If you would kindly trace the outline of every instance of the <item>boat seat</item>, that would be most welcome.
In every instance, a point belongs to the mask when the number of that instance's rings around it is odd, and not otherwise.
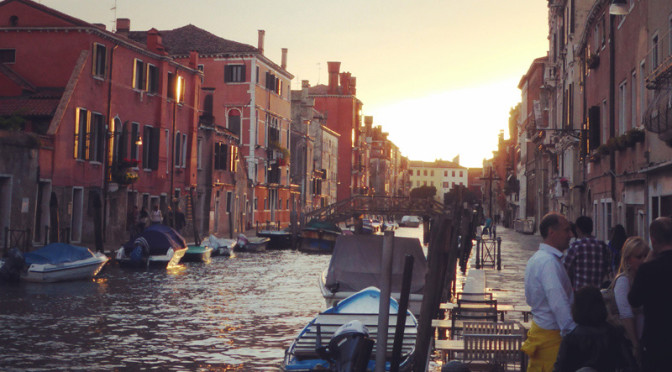
[[[335,331],[342,325],[353,320],[358,320],[367,327],[370,338],[376,341],[378,333],[378,314],[339,314],[323,313],[318,315],[315,321],[309,328],[307,332],[302,335],[296,344],[294,350],[294,354],[298,359],[320,358],[316,351],[317,328],[316,324],[320,324],[320,337],[322,346],[327,346]],[[402,345],[402,357],[413,352],[417,334],[417,327],[411,318],[407,316]],[[397,314],[390,314],[389,321],[386,356],[391,359],[396,328],[397,318]],[[376,354],[377,345],[374,344],[372,356]]]

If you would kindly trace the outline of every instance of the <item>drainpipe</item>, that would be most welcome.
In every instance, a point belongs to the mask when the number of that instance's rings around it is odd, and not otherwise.
[[[615,16],[610,14],[609,15],[610,38],[609,47],[609,108],[610,138],[614,138],[616,133],[615,126],[615,58],[615,41],[614,22]],[[609,162],[610,176],[610,183],[612,206],[612,220],[615,209],[613,206],[616,201],[616,177],[614,172],[616,163],[615,154],[613,150],[610,154]],[[604,232],[608,234],[608,230]]]
[[[111,163],[112,159],[110,157],[110,150],[114,148],[110,143],[110,142],[114,143],[114,132],[110,130],[110,124],[114,122],[111,119],[112,114],[111,109],[111,105],[112,97],[111,99],[114,53],[118,46],[115,44],[111,51],[110,56],[109,76],[108,87],[107,112],[107,133],[106,140],[104,145],[105,157],[104,163],[103,186],[102,231],[102,241],[106,242],[106,232],[108,224],[107,217],[108,193],[109,182],[108,181]]]

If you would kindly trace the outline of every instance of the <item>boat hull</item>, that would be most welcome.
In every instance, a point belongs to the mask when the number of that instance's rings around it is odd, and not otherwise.
[[[234,249],[237,252],[252,252],[254,253],[265,252],[269,239],[267,238],[247,238],[247,241],[243,244],[239,242]]]
[[[329,254],[333,252],[337,237],[341,235],[341,233],[324,230],[320,230],[304,229],[301,233],[301,239],[299,247],[299,250],[303,252],[314,253],[325,253]]]
[[[166,268],[178,265],[180,261],[187,251],[187,247],[176,250],[170,249],[164,255],[151,255],[141,260],[136,261],[132,260],[123,253],[123,246],[117,252],[116,260],[121,267],[161,267]]]
[[[101,253],[96,253],[95,256],[88,259],[60,264],[31,264],[21,275],[21,279],[30,282],[43,282],[47,283],[56,282],[90,279],[97,275],[110,258]]]
[[[292,248],[292,233],[285,231],[273,231],[263,230],[256,233],[257,237],[262,237],[270,239],[267,245],[267,249],[287,249]]]

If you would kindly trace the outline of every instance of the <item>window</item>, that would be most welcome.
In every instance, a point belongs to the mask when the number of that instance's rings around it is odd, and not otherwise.
[[[427,176],[427,170],[423,170],[423,175],[426,176]]]
[[[143,61],[138,59],[134,59],[132,87],[136,90],[145,90],[145,65]]]
[[[187,138],[187,134],[182,134],[182,140],[181,163],[181,167],[184,168],[186,167],[186,163],[187,147],[188,149],[187,143],[188,145]]]
[[[228,118],[228,129],[233,133],[239,136],[240,136],[240,129],[241,124],[240,113],[235,110],[231,110],[233,111],[229,111]]]
[[[142,163],[143,168],[149,169],[151,150],[150,152],[151,144],[150,146],[151,141],[152,127],[148,126],[144,126],[143,130],[143,134]]]
[[[182,137],[180,132],[178,131],[175,135],[175,140],[173,156],[174,165],[175,167],[179,167],[180,166],[181,154],[182,143],[181,139]]]
[[[139,160],[138,147],[137,143],[139,139],[139,124],[135,122],[134,121],[131,125],[131,151],[130,158],[134,160]]]
[[[420,176],[420,170],[417,170],[417,171],[416,175],[419,176]]]
[[[177,85],[175,89],[178,95],[177,103],[184,103],[186,90],[185,81],[184,77],[178,75],[177,80]]]
[[[15,49],[0,49],[0,63],[7,64],[11,64],[15,63]]]
[[[231,213],[232,209],[232,193],[231,191],[227,191],[226,200],[226,213]]]
[[[230,146],[229,149],[230,154],[229,159],[229,170],[236,173],[237,169],[238,149],[238,147],[234,146]]]
[[[430,174],[433,178],[434,174],[434,170],[431,170],[430,173]]]
[[[146,89],[149,93],[154,94],[158,93],[159,87],[159,71],[157,67],[151,64],[147,64],[147,76]]]
[[[143,130],[142,149],[142,167],[145,169],[158,170],[158,162],[160,134],[160,128],[156,128],[151,126],[144,126]]]
[[[654,70],[658,67],[659,61],[658,49],[659,39],[657,34],[655,35],[654,35],[652,39],[651,58],[652,66],[652,70]]]
[[[448,177],[448,171],[444,171],[444,177]]]
[[[625,132],[626,117],[627,97],[627,84],[624,80],[619,86],[619,91],[618,114],[618,134],[624,134]]]
[[[246,76],[245,65],[225,65],[225,82],[229,83],[230,82],[246,82]]]
[[[443,188],[446,189],[444,188],[448,188],[450,187],[450,183],[448,182],[443,182]]]
[[[74,159],[86,160],[88,150],[87,145],[87,138],[86,134],[88,129],[87,126],[89,118],[89,114],[87,110],[82,108],[76,108],[75,125],[74,153]]]
[[[646,104],[646,96],[645,73],[645,62],[643,59],[640,64],[640,75],[639,86],[640,118],[643,118],[645,112]]]
[[[203,139],[199,137],[198,139],[197,137],[197,169],[200,170],[202,169],[202,145]]]
[[[260,83],[259,78],[260,75],[259,74],[260,71],[259,66],[256,66],[256,74],[255,83],[258,84]]]
[[[170,159],[170,151],[171,145],[170,140],[171,138],[170,133],[168,129],[165,129],[164,132],[166,154],[166,159]],[[168,174],[170,170],[170,167],[166,166],[166,174]]]
[[[91,113],[91,122],[89,126],[89,137],[90,145],[89,156],[89,160],[103,163],[104,157],[105,129],[104,123],[104,119],[103,115],[96,113]]]
[[[106,48],[103,44],[94,43],[93,46],[92,72],[95,77],[104,78],[106,71]]]
[[[279,94],[281,81],[275,75],[270,72],[266,72],[266,81],[265,88],[269,90]]]
[[[175,83],[175,81],[173,73],[169,72],[168,71],[167,78],[167,92],[166,94],[168,99],[174,99],[175,97],[175,89],[171,87],[173,87]]]
[[[220,142],[215,144],[214,159],[214,169],[219,170],[227,170],[227,160],[228,146]]]
[[[630,103],[631,112],[630,119],[631,123],[630,127],[633,128],[637,126],[637,82],[636,70],[633,69],[631,75],[632,75],[631,86],[631,98]]]
[[[452,176],[454,179],[455,175],[455,171],[452,171]]]
[[[463,171],[459,171],[459,177],[463,177]]]

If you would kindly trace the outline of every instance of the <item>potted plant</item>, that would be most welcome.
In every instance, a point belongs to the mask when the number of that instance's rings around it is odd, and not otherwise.
[[[616,146],[618,150],[625,150],[628,146],[628,141],[627,136],[628,135],[624,134],[616,138]]]
[[[626,141],[629,146],[633,146],[638,142],[643,142],[645,137],[645,135],[644,130],[637,128],[633,128],[628,131],[627,131],[625,135],[626,137]]]
[[[610,154],[611,152],[611,151],[610,147],[606,144],[602,144],[595,150],[596,154],[598,154],[601,156],[605,156]]]

